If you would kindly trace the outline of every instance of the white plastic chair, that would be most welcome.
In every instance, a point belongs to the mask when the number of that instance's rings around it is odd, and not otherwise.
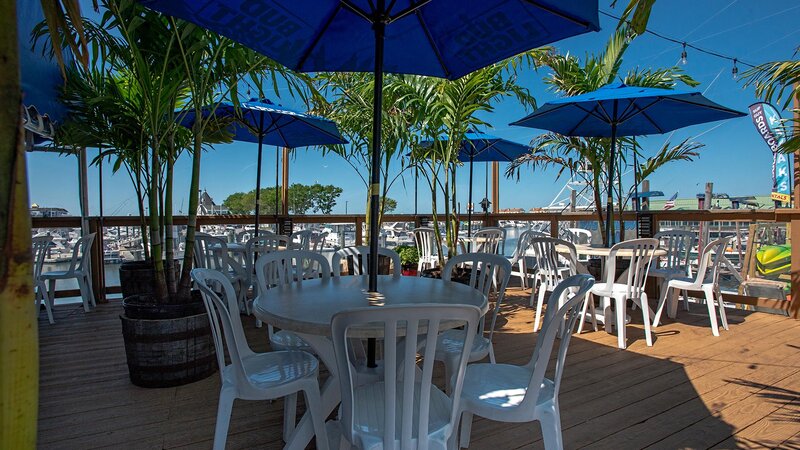
[[[194,269],[190,274],[201,291],[210,321],[222,383],[220,392],[213,449],[223,450],[225,446],[234,399],[257,400],[267,400],[293,396],[302,391],[305,396],[307,408],[310,412],[315,433],[317,437],[317,448],[328,449],[328,443],[318,383],[319,362],[312,354],[302,351],[277,351],[262,353],[254,353],[248,345],[237,309],[237,296],[228,278],[218,271],[207,269]],[[225,354],[226,348],[231,362],[226,365]],[[221,288],[221,295],[214,290]],[[285,421],[295,418],[284,417]]]
[[[248,276],[246,269],[240,264],[230,257],[227,245],[223,239],[204,233],[195,233],[194,258],[195,268],[202,268],[215,270],[224,274],[234,287],[241,311],[251,314],[250,305],[247,300],[247,291],[250,284],[251,276]]]
[[[472,240],[469,252],[474,253],[481,253],[498,254],[501,247],[501,243],[505,243],[505,229],[497,227],[485,227],[472,234]],[[464,245],[463,241],[461,241],[461,247],[462,253],[468,253],[468,249]]]
[[[310,248],[310,241],[312,233],[312,230],[299,230],[291,234],[288,239],[293,249],[306,250],[307,252]]]
[[[342,260],[345,260],[351,275],[368,275],[370,252],[369,246],[353,246],[351,247],[346,247],[335,252],[333,255],[331,264],[334,274],[341,275],[341,268]],[[399,254],[392,250],[380,247],[379,250],[379,258],[384,257],[390,258],[391,262],[391,275],[397,276],[401,276],[402,270]]]
[[[527,230],[520,234],[514,253],[509,260],[513,269],[510,275],[520,277],[521,288],[526,289],[527,287],[527,283],[529,279],[534,279],[534,275],[528,272],[529,269],[533,269],[535,267],[528,267],[528,257],[526,254],[530,246],[530,240],[536,237],[543,237],[545,234],[531,230]],[[514,270],[516,266],[519,266],[519,270]],[[532,258],[535,263],[534,258]]]
[[[309,238],[309,251],[320,253],[323,250],[325,241],[329,233],[327,232],[312,232]]]
[[[95,237],[95,233],[91,233],[80,238],[75,245],[69,267],[66,271],[52,271],[44,272],[39,275],[39,279],[43,282],[48,282],[49,286],[48,299],[52,302],[55,298],[55,286],[57,280],[72,279],[76,279],[78,284],[84,309],[87,313],[90,309],[90,306],[96,306],[96,302],[94,297],[91,279],[90,251]]]
[[[666,284],[669,279],[677,277],[691,277],[691,268],[689,256],[697,235],[694,232],[682,230],[669,230],[656,233],[653,237],[660,241],[660,248],[664,249],[667,253],[664,257],[655,259],[649,272],[649,276],[661,279],[660,288],[660,293],[663,294],[666,288]],[[689,310],[688,296],[684,296],[684,310]]]
[[[564,233],[563,239],[568,241],[576,245],[590,245],[592,238],[592,232],[589,230],[581,228],[567,228]],[[586,255],[578,255],[578,261],[583,263],[588,262],[590,256]]]
[[[49,247],[53,238],[48,234],[43,236],[37,236],[32,238],[32,244],[34,268],[35,307],[37,316],[38,316],[42,302],[44,302],[47,315],[50,324],[54,324],[53,311],[52,313],[53,300],[50,296],[45,283],[40,277],[42,273],[44,261]]]
[[[283,235],[279,235],[268,231],[259,232],[259,237],[254,237],[248,240],[245,245],[246,251],[245,261],[246,267],[246,271],[248,278],[248,285],[252,286],[254,290],[254,295],[258,294],[258,287],[254,277],[255,263],[259,256],[278,251],[287,249],[289,245],[289,238]]]
[[[331,276],[331,270],[327,259],[320,254],[309,251],[297,250],[288,250],[261,255],[256,262],[255,272],[260,294],[268,296],[269,290],[279,286],[289,285],[293,283],[301,283],[305,280],[318,279],[328,280]],[[311,351],[310,346],[294,333],[284,330],[275,331],[273,325],[268,325],[268,332],[271,348],[278,350],[298,349]]]
[[[628,299],[641,308],[647,345],[652,346],[651,326],[652,312],[648,305],[648,300],[644,288],[648,273],[653,257],[654,251],[658,246],[658,240],[650,238],[625,241],[612,246],[610,253],[605,263],[605,277],[604,282],[595,284],[590,293],[588,304],[593,322],[595,317],[594,295],[615,300],[613,306],[609,305],[610,311],[605,309],[604,322],[606,328],[613,327],[618,335],[618,348],[626,349],[626,305]],[[617,283],[615,274],[617,254],[621,250],[631,251],[630,263],[625,283]],[[585,310],[578,329],[581,330],[585,319]],[[614,322],[612,314],[617,318]]]
[[[419,256],[419,260],[417,270],[419,274],[426,269],[433,269],[439,265],[439,255],[441,250],[438,247],[434,229],[427,227],[421,227],[413,230],[413,234],[416,246]]]
[[[713,336],[720,336],[716,316],[718,306],[720,319],[724,329],[729,330],[721,292],[719,286],[719,267],[730,238],[724,237],[711,242],[703,249],[696,277],[671,277],[666,282],[666,286],[661,295],[653,323],[655,328],[658,324],[667,299],[669,298],[668,315],[672,318],[676,317],[677,303],[679,291],[683,290],[686,296],[686,291],[693,290],[703,291],[705,295]],[[718,304],[715,306],[715,297]],[[673,296],[669,295],[672,290]]]
[[[575,275],[564,280],[554,291],[549,300],[541,332],[537,335],[535,348],[530,361],[523,366],[504,364],[470,364],[466,370],[461,398],[461,418],[460,447],[465,448],[469,446],[472,419],[474,415],[497,421],[508,422],[523,422],[540,421],[545,449],[563,450],[558,395],[570,338],[586,295],[595,281],[590,275]],[[553,379],[545,378],[557,337],[559,341]],[[573,296],[558,309],[558,300],[570,292],[574,292]]]
[[[530,304],[532,307],[536,296],[536,308],[534,324],[534,331],[538,331],[546,292],[553,292],[563,279],[577,273],[577,253],[574,245],[567,241],[549,237],[535,237],[530,240],[529,247],[532,251],[537,262],[537,266],[534,278],[539,285],[538,292],[533,288],[531,292]],[[560,255],[557,250],[558,245],[569,248],[569,255],[565,257]],[[562,262],[566,259],[566,265]]]
[[[479,361],[488,356],[491,363],[496,363],[492,340],[497,318],[511,274],[511,263],[502,256],[483,253],[468,253],[453,257],[446,264],[442,272],[442,279],[450,282],[454,268],[468,265],[473,268],[470,274],[469,286],[478,290],[488,298],[489,292],[497,279],[498,294],[492,314],[487,336],[485,326],[486,316],[481,321],[468,356],[468,363]],[[458,363],[465,341],[465,330],[452,329],[439,333],[435,360],[444,362],[445,368],[445,381],[449,392],[449,381]]]
[[[416,304],[399,306],[361,308],[340,312],[332,318],[332,333],[342,399],[337,422],[329,422],[329,434],[333,437],[336,431],[340,432],[339,448],[380,449],[449,449],[448,441],[455,438],[463,376],[473,338],[476,334],[481,313],[477,307],[465,305],[460,306],[448,305]],[[459,358],[454,375],[453,388],[449,396],[432,384],[432,377],[439,325],[444,320],[465,322],[465,344]],[[351,329],[366,325],[382,328],[384,343],[384,380],[361,384],[355,368],[352,345],[359,339],[352,339]],[[421,368],[417,366],[417,350],[424,343]]]

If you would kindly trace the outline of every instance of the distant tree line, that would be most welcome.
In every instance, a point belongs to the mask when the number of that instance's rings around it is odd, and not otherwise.
[[[296,183],[289,186],[288,209],[290,213],[300,215],[310,213],[330,214],[337,203],[337,198],[342,194],[342,188],[332,185],[322,185],[318,183],[307,185]],[[255,189],[248,192],[237,192],[230,195],[223,201],[223,205],[229,209],[232,214],[250,214],[254,213],[256,202],[256,193]],[[260,199],[261,214],[270,214],[276,212],[276,187],[261,188]]]

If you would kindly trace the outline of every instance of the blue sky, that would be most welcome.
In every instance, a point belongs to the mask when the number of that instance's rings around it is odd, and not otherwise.
[[[800,4],[793,0],[758,2],[746,0],[657,0],[648,28],[659,33],[754,64],[791,57],[800,42],[800,30],[796,25]],[[647,155],[668,140],[676,142],[691,136],[705,145],[695,163],[679,162],[663,168],[650,179],[652,189],[664,191],[668,197],[677,191],[680,197],[691,197],[703,191],[704,182],[713,182],[715,191],[736,195],[765,194],[771,190],[771,154],[747,117],[724,122],[690,127],[670,134],[641,139]],[[256,176],[256,146],[247,142],[219,146],[203,155],[200,186],[220,203],[230,193],[254,189]],[[350,166],[337,155],[322,156],[318,149],[299,149],[294,154],[290,167],[290,182],[333,184],[345,189],[333,213],[353,212],[364,212],[365,187]],[[46,206],[60,206],[78,215],[77,158],[49,153],[32,153],[28,154],[31,202]],[[685,71],[700,83],[697,89],[716,102],[746,112],[749,105],[757,100],[752,88],[744,89],[742,82],[732,79],[732,62],[690,50]],[[500,204],[502,208],[515,207],[528,208],[547,205],[564,185],[566,178],[556,180],[555,172],[531,172],[524,168],[519,181],[502,178],[500,184]],[[623,72],[632,67],[655,68],[678,64],[682,46],[645,34],[635,39],[625,57]],[[106,214],[135,215],[135,194],[125,173],[112,174],[110,164],[104,170],[104,210]],[[525,144],[537,135],[540,131],[506,125],[527,113],[521,106],[510,100],[498,104],[494,112],[484,117],[493,127],[487,132]],[[553,44],[559,49],[579,56],[602,50],[617,21],[601,15],[602,31],[569,39]],[[411,213],[414,207],[414,173],[408,172],[404,182],[396,182],[388,195],[398,201],[398,212]],[[191,162],[187,156],[176,164],[175,208],[185,213]],[[541,104],[555,97],[541,81],[547,71],[527,71],[519,78]],[[264,152],[262,182],[268,186],[275,181],[276,149],[270,148]],[[98,214],[98,168],[92,166],[89,170],[90,196],[89,214]],[[474,202],[483,198],[485,165],[476,163]],[[459,202],[466,205],[468,169],[466,165],[458,175]],[[430,210],[430,196],[420,180],[419,211]],[[287,106],[299,107],[292,98],[271,98]],[[610,0],[600,0],[600,10],[619,14],[609,7]],[[91,2],[80,0],[87,12]],[[740,64],[740,74],[747,68]]]

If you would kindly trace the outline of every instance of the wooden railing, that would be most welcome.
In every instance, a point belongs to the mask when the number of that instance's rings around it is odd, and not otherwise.
[[[660,222],[670,221],[681,222],[710,222],[725,221],[745,223],[754,222],[779,222],[790,223],[800,230],[800,210],[795,209],[773,210],[688,210],[648,211],[652,225],[651,233],[658,232]],[[95,293],[99,301],[105,301],[105,295],[119,293],[119,286],[106,286],[103,261],[103,233],[99,231],[102,223],[102,227],[139,226],[138,218],[134,216],[108,216],[104,217],[88,217],[86,221],[90,232],[97,232],[96,244],[91,253]],[[497,225],[500,220],[549,222],[552,235],[557,234],[560,222],[597,221],[597,214],[588,212],[534,212],[530,213],[498,213],[473,215],[473,220],[487,226]],[[274,224],[289,219],[295,224],[355,224],[355,243],[360,246],[363,242],[362,231],[366,216],[356,214],[338,215],[316,215],[262,216],[261,224]],[[800,288],[793,283],[789,302],[768,298],[729,294],[724,295],[726,301],[787,311],[792,317],[800,319]],[[197,226],[212,225],[245,225],[254,223],[254,215],[217,215],[197,217]],[[80,217],[58,217],[54,218],[32,218],[33,228],[81,228]],[[430,214],[386,214],[383,222],[411,222],[417,225],[432,218]],[[70,297],[79,295],[76,290],[57,291],[58,297]],[[621,218],[626,221],[634,221],[638,218],[634,212],[625,212]],[[174,225],[186,225],[187,216],[175,216]],[[792,273],[800,272],[794,261],[800,258],[794,256]]]

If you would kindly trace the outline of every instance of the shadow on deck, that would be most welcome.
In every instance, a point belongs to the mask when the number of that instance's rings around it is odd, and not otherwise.
[[[712,337],[707,317],[698,305],[689,313],[680,310],[678,319],[658,327],[654,347],[645,346],[640,310],[630,312],[634,322],[628,329],[629,348],[625,352],[616,348],[616,337],[602,332],[586,332],[572,338],[560,398],[565,448],[785,448],[800,450],[800,321],[763,313],[729,312],[730,330],[718,338]],[[189,386],[161,389],[139,389],[128,382],[120,322],[121,305],[115,300],[86,315],[78,305],[57,305],[55,326],[40,318],[41,388],[39,415],[39,447],[44,448],[211,448],[219,384],[218,374]],[[235,402],[228,441],[229,448],[281,448],[282,402]],[[533,314],[525,291],[510,288],[495,342],[498,361],[519,364],[528,361],[534,345]],[[477,419],[473,427],[471,449],[542,448],[541,434],[537,424],[506,424]],[[266,328],[256,329],[249,318],[244,318],[249,340],[254,350],[267,351]]]

